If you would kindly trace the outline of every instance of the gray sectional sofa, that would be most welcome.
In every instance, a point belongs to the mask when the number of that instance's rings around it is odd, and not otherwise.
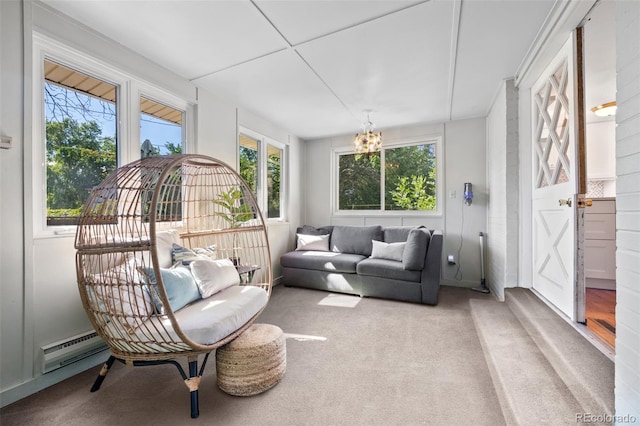
[[[443,237],[441,231],[428,230],[422,227],[342,226],[328,226],[317,228],[306,225],[296,231],[296,250],[284,254],[280,259],[282,270],[282,283],[286,286],[302,287],[357,295],[365,297],[376,297],[434,305],[438,302]]]

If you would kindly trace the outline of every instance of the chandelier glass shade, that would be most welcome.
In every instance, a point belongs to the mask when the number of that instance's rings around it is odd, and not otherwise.
[[[357,133],[354,140],[354,149],[357,154],[368,154],[380,151],[382,144],[382,133],[380,132],[375,133],[373,124],[367,116],[367,121],[364,125],[364,131],[361,133]]]

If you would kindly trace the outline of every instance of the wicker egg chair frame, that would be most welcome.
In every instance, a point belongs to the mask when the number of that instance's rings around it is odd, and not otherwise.
[[[178,245],[214,259],[232,259],[236,269],[243,278],[240,285],[263,288],[267,301],[271,293],[272,275],[269,247],[265,223],[251,190],[236,171],[219,160],[204,155],[175,155],[141,159],[120,167],[92,190],[79,221],[75,240],[77,279],[80,296],[85,310],[98,335],[105,341],[112,353],[90,391],[97,391],[115,360],[133,366],[168,364],[174,364],[191,392],[191,417],[198,417],[198,385],[211,352],[239,335],[252,324],[267,302],[243,324],[215,341],[200,341],[181,328],[179,316],[172,308],[162,273],[168,255],[165,239],[167,235],[180,239]],[[157,283],[153,296],[146,271],[152,270]],[[188,374],[177,360],[185,358],[188,364]],[[204,358],[198,370],[198,359],[201,354]]]

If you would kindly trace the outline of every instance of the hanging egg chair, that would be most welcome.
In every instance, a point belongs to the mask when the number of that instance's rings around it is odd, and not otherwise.
[[[115,359],[133,367],[169,363],[176,365],[191,394],[191,417],[198,417],[198,385],[210,353],[239,335],[250,326],[266,306],[271,292],[272,274],[266,227],[251,190],[238,174],[225,163],[204,155],[178,155],[145,158],[118,168],[92,190],[79,221],[75,243],[78,288],[84,308],[97,333],[108,344],[111,354],[91,390],[97,391]],[[188,374],[177,360],[185,358],[188,364]],[[198,359],[202,354],[203,360],[198,371]]]

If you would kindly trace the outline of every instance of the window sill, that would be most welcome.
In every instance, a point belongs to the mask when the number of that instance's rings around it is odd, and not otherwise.
[[[34,239],[40,239],[63,238],[68,238],[70,237],[75,238],[77,226],[62,226],[60,227],[49,227],[40,231],[35,233]]]
[[[439,218],[443,216],[440,211],[382,211],[360,210],[355,210],[351,211],[334,211],[332,215],[335,216],[351,217],[355,216],[359,217],[363,216],[378,217],[413,217],[417,216],[422,217],[426,217]]]

